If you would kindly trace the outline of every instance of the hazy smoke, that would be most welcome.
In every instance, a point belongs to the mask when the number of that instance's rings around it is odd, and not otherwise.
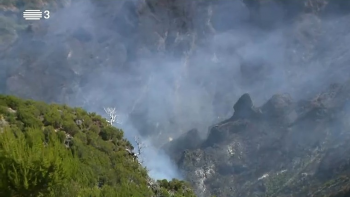
[[[232,106],[239,96],[246,92],[250,93],[258,106],[276,93],[288,93],[297,99],[307,97],[325,84],[346,78],[345,54],[349,55],[346,44],[350,44],[349,26],[344,25],[333,27],[334,22],[345,23],[346,18],[335,18],[319,20],[313,15],[305,15],[291,21],[285,20],[286,11],[279,5],[271,3],[263,7],[258,21],[250,22],[248,9],[239,1],[216,1],[209,5],[190,6],[181,0],[177,6],[190,14],[186,17],[188,27],[187,32],[181,32],[175,24],[181,23],[181,17],[160,6],[154,10],[144,9],[142,17],[138,18],[136,12],[139,8],[130,2],[122,1],[114,2],[108,1],[108,7],[102,3],[82,3],[74,3],[69,7],[52,14],[52,20],[47,22],[50,26],[47,40],[51,48],[64,48],[67,59],[63,66],[70,66],[77,76],[69,85],[75,92],[75,98],[70,98],[69,103],[82,106],[88,110],[102,112],[103,107],[114,107],[128,119],[122,127],[131,142],[135,135],[142,135],[147,143],[154,144],[145,151],[145,164],[149,169],[152,176],[156,178],[181,177],[167,155],[159,152],[158,147],[166,143],[169,136],[174,138],[193,128],[197,128],[205,137],[209,126],[232,115]],[[85,44],[74,41],[67,35],[72,35]]]

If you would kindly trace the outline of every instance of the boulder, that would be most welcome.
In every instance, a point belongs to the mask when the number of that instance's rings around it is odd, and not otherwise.
[[[295,105],[292,100],[292,99],[289,95],[283,94],[276,94],[271,97],[261,108],[264,117],[275,122],[276,122],[277,119],[279,123],[285,123],[289,124],[294,121],[297,117],[297,113],[295,110]]]
[[[231,119],[235,120],[238,119],[247,119],[254,118],[258,117],[261,113],[258,109],[254,107],[252,100],[249,94],[247,93],[246,93],[241,96],[233,107],[234,111],[234,114]]]

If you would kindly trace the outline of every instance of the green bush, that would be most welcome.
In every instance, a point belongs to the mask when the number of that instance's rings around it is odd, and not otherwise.
[[[1,196],[46,196],[51,194],[51,188],[56,188],[63,187],[68,184],[73,175],[76,171],[78,164],[78,160],[72,156],[71,152],[64,147],[59,141],[56,135],[50,135],[48,143],[44,143],[44,133],[39,129],[32,129],[25,133],[14,135],[10,128],[6,128],[4,132],[0,136],[0,146],[1,150],[0,155],[0,178],[0,192]]]
[[[169,182],[165,180],[157,182],[159,189],[151,189],[148,185],[149,178],[146,170],[124,150],[132,147],[131,143],[123,138],[123,131],[109,125],[107,121],[95,113],[89,113],[79,108],[71,108],[54,104],[48,105],[41,102],[25,101],[12,96],[0,96],[0,116],[7,124],[1,125],[0,140],[0,197],[60,197],[64,196],[81,197],[151,197],[155,196],[188,197],[195,196],[189,186],[183,181],[173,180]],[[68,133],[74,138],[66,138]],[[82,120],[78,125],[75,120]]]

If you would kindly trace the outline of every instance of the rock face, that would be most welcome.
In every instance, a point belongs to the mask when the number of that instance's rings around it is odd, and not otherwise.
[[[259,112],[253,105],[253,103],[249,94],[246,93],[241,96],[233,107],[234,111],[235,111],[233,116],[232,118],[233,120],[238,119],[249,119],[254,118],[258,116]]]
[[[199,134],[199,131],[196,129],[192,129],[176,139],[168,143],[163,147],[169,155],[176,160],[179,160],[182,154],[182,152],[180,151],[187,150],[192,150],[197,148],[201,143],[202,142],[201,137]]]
[[[182,152],[182,157],[177,160],[179,165],[185,171],[188,178],[197,188],[200,196],[293,196],[328,196],[348,186],[350,175],[349,159],[347,155],[350,147],[347,142],[350,138],[349,127],[350,82],[341,85],[337,84],[332,85],[326,91],[307,101],[300,102],[293,101],[288,95],[275,95],[262,106],[256,109],[260,118],[246,114],[255,114],[254,106],[249,94],[245,94],[236,102],[234,115],[229,119],[218,124],[211,128],[207,139],[195,149],[191,148]],[[292,112],[295,118],[288,118]]]
[[[291,97],[288,95],[283,95],[277,94],[279,95],[273,95],[261,108],[261,110],[265,117],[269,119],[273,119],[276,121],[286,124],[294,122],[297,117],[297,113],[295,109],[296,105],[293,101]]]

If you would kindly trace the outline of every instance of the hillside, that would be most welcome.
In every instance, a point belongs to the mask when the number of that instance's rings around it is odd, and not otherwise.
[[[234,106],[234,113],[232,117],[211,127],[208,138],[201,142],[196,142],[196,132],[190,131],[185,135],[170,143],[166,147],[172,156],[186,173],[188,179],[197,189],[197,193],[203,196],[213,195],[230,197],[247,196],[285,197],[290,196],[311,197],[350,196],[350,162],[349,154],[350,146],[348,142],[350,138],[349,121],[350,81],[342,84],[334,84],[324,91],[309,99],[300,101],[294,100],[288,95],[279,94],[272,96],[265,104],[260,107],[255,106],[249,94],[245,94],[240,97]],[[184,144],[183,149],[177,150],[180,144]]]
[[[151,181],[150,177],[170,180],[182,176],[194,189],[197,197],[239,197],[343,197],[349,195],[349,142],[350,16],[350,0],[115,0],[0,0],[0,94],[17,96],[5,97],[2,124],[5,147],[13,146],[9,143],[16,136],[14,146],[26,151],[13,152],[7,148],[10,161],[20,152],[25,153],[23,163],[46,163],[35,168],[50,170],[44,158],[31,153],[46,151],[31,147],[32,138],[48,147],[48,160],[60,169],[47,184],[45,175],[27,173],[32,167],[22,168],[29,176],[41,176],[45,183],[41,195],[77,192],[83,197],[86,193],[106,195],[102,192],[127,192],[119,195],[150,196],[161,190],[168,195],[188,184],[180,181]],[[126,150],[131,148],[135,134],[149,145],[146,160],[140,166]],[[37,21],[25,21],[21,15],[24,9],[50,10],[50,18]],[[127,132],[109,126],[99,115],[104,107],[115,107],[118,120],[115,125]],[[8,175],[14,183],[1,183],[9,194],[14,191],[28,192],[27,179],[19,183],[12,173]],[[17,109],[13,101],[20,98],[59,104],[48,105],[32,101],[21,101],[21,106],[34,105],[29,110]],[[60,164],[56,157],[67,157],[69,162]],[[37,186],[31,191],[38,193]],[[148,188],[150,180],[154,187]],[[69,188],[65,192],[58,188]]]
[[[132,145],[123,137],[123,131],[108,124],[104,118],[94,113],[88,113],[80,108],[71,108],[67,106],[19,99],[15,97],[1,95],[0,100],[0,178],[0,197],[24,197],[55,196],[60,197],[64,196],[101,197],[195,197],[190,188],[185,182],[177,180],[168,181],[164,180],[154,181],[147,175],[147,171],[126,149],[133,149]]]

